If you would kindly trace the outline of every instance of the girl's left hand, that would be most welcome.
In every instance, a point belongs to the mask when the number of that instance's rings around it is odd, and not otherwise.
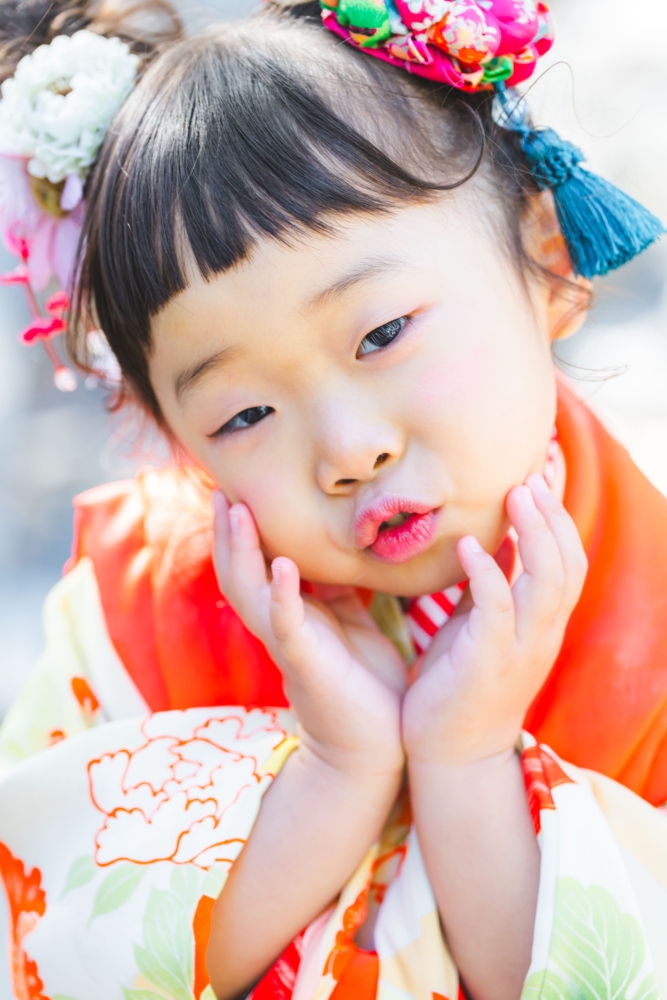
[[[552,494],[542,476],[530,475],[525,484],[510,491],[506,504],[509,518],[518,535],[518,547],[524,571],[511,588],[495,559],[484,551],[473,536],[462,538],[457,548],[460,561],[469,579],[473,608],[455,615],[437,634],[422,663],[419,675],[403,699],[402,718],[403,741],[409,761],[436,764],[469,764],[514,749],[527,710],[540,689],[560,649],[567,622],[581,592],[588,563],[576,527],[560,501]]]

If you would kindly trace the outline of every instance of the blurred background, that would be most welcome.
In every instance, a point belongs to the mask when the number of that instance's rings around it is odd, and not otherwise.
[[[104,481],[131,476],[137,467],[165,453],[154,440],[148,445],[128,414],[108,415],[101,391],[80,385],[73,393],[60,393],[53,387],[51,366],[41,347],[25,348],[16,339],[28,318],[21,287],[1,287],[0,292],[0,718],[23,683],[41,648],[41,604],[47,591],[59,577],[71,543],[71,499],[77,492]],[[664,54],[667,49],[667,4],[662,0],[643,0],[630,18],[622,0],[552,0],[558,38],[529,95],[537,122],[555,127],[584,148],[593,167],[667,219],[667,76],[664,72]],[[557,349],[567,369],[629,447],[637,462],[661,489],[667,492],[667,244],[663,242],[611,277],[597,283],[596,304],[583,331]],[[202,30],[216,18],[238,18],[253,10],[254,0],[180,0],[183,16],[190,31]],[[1,250],[0,270],[10,270],[16,262]]]
[[[108,415],[101,391],[80,385],[72,394],[59,393],[53,386],[51,365],[40,347],[20,347],[16,337],[28,320],[21,287],[0,287],[0,718],[26,679],[42,645],[41,607],[44,596],[59,577],[71,543],[71,498],[78,492],[104,481],[131,476],[140,465],[159,460],[165,447],[146,438],[128,414]],[[531,87],[530,99],[537,122],[554,127],[586,150],[591,166],[667,219],[667,74],[663,71],[667,43],[667,4],[662,0],[644,0],[631,8],[621,0],[550,0],[556,21],[557,42]],[[583,331],[557,348],[566,369],[629,448],[637,463],[662,491],[667,492],[667,240],[613,275],[597,283],[596,304]],[[181,0],[182,15],[190,31],[202,30],[215,19],[241,17],[252,10],[257,0]],[[0,943],[0,1000],[11,997]],[[0,272],[14,268],[16,261],[0,249]],[[0,907],[0,926],[6,917]]]

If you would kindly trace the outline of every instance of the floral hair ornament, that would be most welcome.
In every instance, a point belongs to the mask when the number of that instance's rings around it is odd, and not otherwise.
[[[581,167],[585,154],[551,130],[531,126],[527,105],[514,87],[530,78],[540,57],[551,48],[555,34],[548,6],[537,0],[320,0],[324,25],[353,46],[409,72],[466,92],[495,91],[494,118],[499,125],[518,132],[527,164],[540,190],[550,189],[574,273],[589,279],[615,269],[637,255],[665,232],[662,223],[643,206],[604,179]]]
[[[94,163],[110,123],[135,84],[139,60],[123,41],[82,30],[71,36],[59,35],[49,45],[42,45],[21,59],[13,76],[2,84],[0,106],[0,229],[7,247],[20,261],[14,272],[0,276],[1,283],[23,285],[32,317],[30,325],[20,335],[25,344],[42,343],[54,365],[56,387],[67,392],[77,387],[74,373],[61,362],[52,339],[64,331],[84,213],[83,193],[86,175]],[[62,289],[51,296],[42,311],[37,296],[54,278]]]

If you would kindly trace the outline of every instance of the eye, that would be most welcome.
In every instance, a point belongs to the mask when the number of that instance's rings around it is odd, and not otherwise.
[[[254,406],[246,409],[238,413],[215,432],[211,437],[223,436],[253,426],[275,411],[272,407],[266,406]]]
[[[400,335],[408,321],[408,317],[403,317],[389,321],[373,330],[363,338],[357,352],[357,358],[382,349],[387,346]]]

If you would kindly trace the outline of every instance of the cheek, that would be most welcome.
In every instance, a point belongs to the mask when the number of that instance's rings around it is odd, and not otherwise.
[[[413,432],[428,448],[441,456],[456,492],[482,501],[502,495],[530,471],[539,467],[540,457],[549,439],[555,412],[555,384],[551,362],[534,338],[515,351],[511,337],[497,342],[478,343],[476,349],[450,356],[445,363],[434,357],[422,368],[410,411]]]
[[[320,543],[321,528],[318,522],[312,489],[303,480],[303,470],[295,463],[284,457],[266,455],[248,462],[218,462],[218,471],[211,470],[223,491],[231,502],[244,502],[251,511],[256,522],[265,551],[272,558],[278,555],[284,555],[299,561],[299,553],[305,548]],[[258,467],[263,471],[258,476]]]

